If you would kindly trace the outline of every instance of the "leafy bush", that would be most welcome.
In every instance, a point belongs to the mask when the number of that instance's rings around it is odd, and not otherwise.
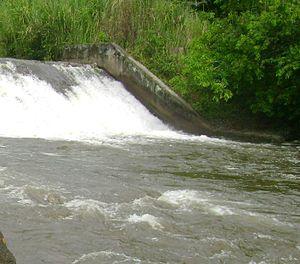
[[[193,40],[189,46],[188,54],[183,57],[183,65],[182,75],[173,79],[175,86],[184,94],[192,95],[196,100],[190,99],[195,106],[201,107],[201,100],[205,103],[233,100],[239,102],[254,113],[261,113],[278,121],[296,122],[300,120],[300,48],[299,44],[300,34],[300,6],[294,2],[270,1],[268,6],[258,14],[248,11],[241,14],[231,13],[225,18],[211,18],[207,31],[201,36]]]

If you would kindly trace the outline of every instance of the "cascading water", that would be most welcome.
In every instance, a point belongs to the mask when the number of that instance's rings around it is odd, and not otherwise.
[[[19,137],[76,140],[102,140],[109,137],[122,136],[135,136],[140,135],[149,136],[171,137],[177,135],[154,116],[124,88],[122,84],[114,80],[106,74],[89,66],[72,66],[59,63],[47,66],[53,67],[73,83],[69,88],[62,93],[52,87],[51,83],[41,79],[29,71],[25,74],[17,71],[13,61],[6,61],[0,64],[0,136],[7,137]]]

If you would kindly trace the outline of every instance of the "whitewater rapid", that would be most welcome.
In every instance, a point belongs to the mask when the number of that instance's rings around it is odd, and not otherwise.
[[[8,61],[0,64],[0,137],[36,138],[88,141],[99,141],[115,137],[143,136],[169,138],[186,138],[187,136],[174,131],[154,116],[133,96],[126,90],[122,84],[99,70],[87,65],[83,66],[73,66],[62,63],[52,63],[55,68],[74,83],[68,90],[63,93],[58,92],[49,82],[42,80],[32,72],[26,74],[18,72],[13,62]]]

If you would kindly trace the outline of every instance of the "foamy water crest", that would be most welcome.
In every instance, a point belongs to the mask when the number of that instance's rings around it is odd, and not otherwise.
[[[63,188],[55,186],[45,186],[37,184],[28,184],[21,186],[15,186],[0,178],[0,193],[6,196],[24,206],[36,207],[59,208],[64,208],[69,211],[65,218],[71,219],[77,216],[102,218],[112,220],[123,227],[127,224],[138,224],[143,223],[147,224],[150,228],[158,230],[164,230],[164,219],[156,216],[159,212],[177,209],[177,213],[190,213],[197,212],[201,213],[227,217],[237,217],[247,221],[258,221],[263,225],[289,226],[293,228],[293,225],[287,222],[278,220],[275,215],[267,215],[236,207],[239,203],[234,202],[232,203],[216,199],[212,193],[201,192],[193,190],[171,190],[163,192],[159,197],[153,197],[145,196],[128,202],[114,203],[109,203],[89,198],[77,196],[66,198],[70,193]],[[143,207],[143,213],[139,212]],[[144,210],[150,210],[149,212]]]
[[[167,191],[162,194],[158,199],[158,201],[166,203],[179,208],[182,210],[191,210],[196,207],[201,209],[209,213],[220,215],[231,215],[235,214],[233,210],[226,206],[215,204],[211,198],[209,193],[201,193],[197,191],[191,190],[176,190],[174,191]]]
[[[65,66],[61,64],[52,65],[76,83],[65,95],[57,92],[50,84],[34,76],[17,73],[14,64],[10,62],[0,65],[0,136],[5,137],[38,138],[72,140],[95,142],[100,142],[106,139],[117,137],[141,136],[159,138],[165,138],[189,140],[208,140],[206,136],[198,137],[185,135],[174,131],[169,128],[153,115],[124,88],[122,84],[88,66]]]
[[[143,223],[143,222],[148,224],[154,229],[163,229],[163,227],[159,222],[159,218],[149,214],[140,215],[132,214],[134,215],[130,215],[130,217],[128,219],[129,222],[132,223]]]
[[[47,186],[28,185],[20,186],[15,186],[11,184],[7,185],[0,179],[0,189],[6,193],[9,198],[16,200],[19,204],[31,206],[36,206],[45,207],[55,205],[61,205],[65,202],[65,198],[63,194],[62,195],[63,190],[51,188]]]
[[[78,198],[67,202],[66,203],[62,205],[76,214],[86,216],[88,217],[93,216],[109,217],[113,217],[113,211],[109,210],[111,209],[109,204],[97,200],[81,198]]]

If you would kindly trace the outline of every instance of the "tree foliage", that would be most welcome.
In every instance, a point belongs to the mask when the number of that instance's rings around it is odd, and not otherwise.
[[[205,103],[234,100],[242,103],[244,107],[255,113],[261,113],[277,121],[294,122],[299,122],[300,117],[300,5],[295,1],[274,1],[255,1],[239,1],[244,3],[241,8],[233,7],[231,3],[237,1],[213,1],[217,4],[223,2],[219,7],[223,12],[224,17],[216,17],[216,13],[211,13],[209,26],[204,34],[192,40],[187,55],[183,57],[183,75],[172,79],[177,88],[185,94],[196,98],[194,106],[200,105],[199,100]]]

